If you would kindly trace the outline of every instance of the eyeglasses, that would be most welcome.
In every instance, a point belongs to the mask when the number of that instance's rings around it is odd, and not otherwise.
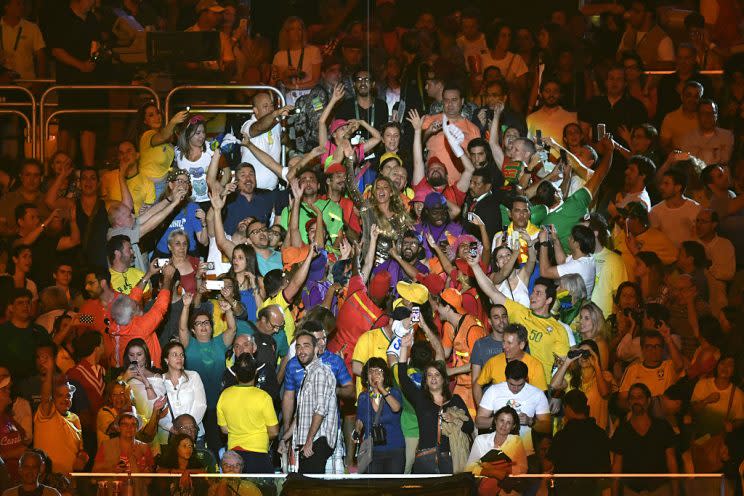
[[[242,464],[240,463],[229,463],[223,462],[222,465],[223,469],[238,469],[238,470],[242,469]]]
[[[279,324],[275,324],[270,321],[268,321],[273,330],[278,331],[284,328],[284,323]]]
[[[265,227],[263,227],[251,231],[247,234],[250,236],[256,234],[265,233],[269,232],[269,229]]]
[[[182,353],[172,353],[168,355],[171,358],[185,358],[185,355]]]

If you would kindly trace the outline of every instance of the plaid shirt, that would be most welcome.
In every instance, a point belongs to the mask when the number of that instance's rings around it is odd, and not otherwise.
[[[298,394],[293,435],[295,445],[304,445],[312,422],[313,414],[323,415],[323,420],[312,441],[324,436],[332,449],[335,445],[337,437],[338,419],[337,397],[335,392],[336,380],[331,368],[324,364],[317,356],[306,368],[306,373]]]

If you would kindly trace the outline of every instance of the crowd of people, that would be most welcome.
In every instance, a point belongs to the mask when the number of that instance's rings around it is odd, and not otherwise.
[[[95,133],[103,121],[88,114],[62,120],[63,132],[80,135],[80,153],[64,138],[46,164],[27,157],[0,175],[0,403],[0,485],[11,494],[76,494],[74,472],[181,474],[181,478],[129,481],[133,494],[254,494],[266,489],[238,479],[190,478],[191,473],[474,474],[479,495],[588,494],[645,495],[714,494],[721,482],[742,494],[744,315],[744,63],[736,48],[742,41],[742,8],[735,0],[703,0],[690,12],[644,0],[553,9],[537,27],[488,16],[474,8],[422,9],[404,26],[395,0],[378,0],[368,22],[351,21],[358,2],[321,1],[327,20],[307,25],[294,15],[284,20],[273,61],[257,60],[271,55],[271,40],[248,29],[246,5],[199,0],[192,31],[220,30],[221,59],[198,67],[279,87],[286,102],[265,91],[247,93],[249,116],[213,134],[209,116],[187,108],[165,116],[154,102],[144,102],[137,113],[136,135],[116,142],[117,167],[96,168]],[[49,53],[59,82],[93,82],[104,63],[88,56],[101,38],[103,15],[91,0],[73,0],[39,27],[26,17],[22,0],[5,0],[0,21],[4,67],[28,79],[44,74]],[[540,480],[511,477],[529,473],[721,473],[726,479],[625,478]],[[144,25],[163,27],[182,22],[169,6],[124,0],[123,9]],[[723,79],[712,81],[702,69],[724,69]],[[672,70],[662,77],[645,74],[648,68]]]

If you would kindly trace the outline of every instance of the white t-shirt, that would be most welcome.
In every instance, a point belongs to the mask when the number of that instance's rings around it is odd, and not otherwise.
[[[18,73],[22,79],[36,79],[36,74],[34,60],[34,54],[46,46],[42,35],[39,28],[35,23],[22,19],[19,24],[13,27],[6,24],[4,20],[0,20],[2,35],[2,54],[0,54],[0,59],[1,65]]]
[[[249,163],[253,165],[255,170],[257,184],[256,187],[261,189],[272,190],[276,189],[279,178],[269,169],[262,164],[246,146],[241,147],[241,161]],[[266,132],[250,138],[250,141],[263,151],[272,156],[277,162],[281,163],[281,139],[282,127],[278,122],[273,128]],[[257,118],[253,116],[243,124],[240,131],[243,136],[249,136],[249,131],[252,125],[257,122]]]
[[[484,34],[481,33],[479,37],[474,40],[469,40],[463,36],[459,36],[456,41],[458,47],[462,50],[464,58],[467,64],[469,57],[479,58],[482,60],[488,53],[488,49]],[[482,71],[488,66],[482,65]],[[469,65],[468,69],[472,69]]]
[[[631,202],[640,202],[645,206],[647,211],[651,209],[651,202],[650,197],[645,187],[641,192],[637,192],[627,193],[623,194],[619,193],[615,202],[616,208],[624,208]]]
[[[691,399],[694,402],[703,400],[713,393],[718,393],[719,397],[718,401],[706,405],[703,412],[698,415],[699,419],[709,424],[727,421],[739,421],[744,420],[744,392],[740,389],[736,387],[733,388],[733,398],[731,398],[732,390],[731,386],[726,387],[723,391],[717,388],[713,377],[700,379],[695,386]],[[731,407],[730,412],[728,405],[731,400]]]
[[[528,67],[521,56],[512,52],[508,52],[504,58],[499,60],[492,58],[489,50],[483,57],[482,65],[484,72],[487,67],[494,66],[498,67],[502,75],[508,82],[512,82],[528,72]]]
[[[660,202],[651,209],[649,216],[651,226],[660,229],[678,248],[683,241],[695,239],[694,229],[697,216],[701,207],[696,201],[689,199],[685,199],[685,202],[679,207],[671,209],[665,201]]]
[[[278,50],[274,57],[272,64],[280,68],[286,68],[291,66],[297,68],[302,55],[302,66],[300,70],[305,73],[305,77],[297,81],[300,84],[307,83],[312,80],[312,69],[313,65],[320,65],[322,61],[321,53],[318,47],[313,45],[306,45],[304,48],[304,56],[302,53],[302,49],[292,50],[289,51],[290,57],[287,57],[287,50]]]
[[[197,160],[193,162],[187,159],[182,153],[180,149],[176,146],[175,153],[176,162],[179,169],[185,170],[189,173],[192,190],[191,200],[197,203],[209,201],[207,179],[207,173],[213,154],[213,152],[208,145],[206,149]]]
[[[498,290],[506,297],[528,308],[530,304],[529,294],[529,290],[522,280],[518,278],[518,284],[516,289],[511,289],[508,279],[503,281],[498,287]]]
[[[207,270],[207,275],[216,275],[218,276],[227,273],[231,267],[231,262],[223,262],[223,254],[217,245],[216,238],[210,236],[209,241],[207,262],[212,262],[214,265],[214,270]],[[231,239],[231,235],[225,233],[225,237],[229,240]]]
[[[491,386],[487,389],[482,398],[479,406],[494,412],[503,407],[508,405],[515,409],[518,413],[523,413],[528,416],[531,417],[550,413],[548,402],[544,392],[529,383],[525,383],[524,387],[516,394],[512,393],[508,386],[508,382],[502,382]],[[522,438],[525,449],[528,454],[534,453],[534,450],[531,437],[531,430],[530,426],[520,425],[520,437]]]
[[[587,292],[587,296],[590,297],[593,291],[596,274],[596,265],[592,256],[585,256],[575,260],[573,259],[572,255],[568,255],[564,263],[557,266],[557,270],[560,276],[563,276],[567,274],[579,274],[582,278],[585,284]]]

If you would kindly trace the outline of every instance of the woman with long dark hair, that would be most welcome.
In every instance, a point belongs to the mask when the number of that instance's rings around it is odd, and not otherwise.
[[[175,163],[178,168],[185,171],[189,177],[192,190],[191,200],[197,203],[209,202],[207,179],[208,168],[219,166],[212,161],[214,151],[206,144],[206,123],[203,117],[199,115],[195,115],[188,120],[186,127],[178,136],[177,144],[175,150]]]
[[[247,320],[255,321],[258,308],[261,306],[265,298],[265,294],[262,287],[262,279],[259,275],[255,249],[251,246],[246,244],[235,245],[232,255],[231,268],[228,274],[237,281],[238,285],[237,289],[239,293],[241,302],[246,311],[245,316]]]
[[[138,129],[134,142],[139,144],[139,150],[140,154],[139,167],[140,172],[155,183],[156,195],[159,196],[165,188],[165,177],[173,162],[175,153],[172,141],[176,127],[186,121],[188,117],[188,111],[181,111],[176,113],[163,128],[163,116],[158,106],[152,100],[140,107],[138,114]]]
[[[398,359],[399,369],[398,376],[403,393],[416,410],[419,429],[419,441],[412,472],[427,474],[435,473],[444,474],[453,473],[453,462],[451,452],[455,444],[444,431],[455,433],[459,432],[466,437],[474,431],[474,423],[468,412],[467,406],[460,396],[450,392],[445,364],[439,361],[431,362],[425,367],[421,390],[414,384],[408,373],[408,354],[413,342],[413,337],[410,333],[402,338],[400,354]],[[456,444],[461,444],[462,439],[458,439]],[[451,428],[460,426],[457,430]]]

